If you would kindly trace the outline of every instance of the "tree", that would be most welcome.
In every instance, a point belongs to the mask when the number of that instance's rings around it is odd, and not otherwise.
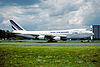
[[[6,36],[6,32],[4,30],[0,30],[0,39],[4,39],[5,41]]]

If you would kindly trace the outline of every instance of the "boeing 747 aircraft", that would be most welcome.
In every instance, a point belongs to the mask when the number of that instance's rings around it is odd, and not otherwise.
[[[12,20],[10,20],[13,31],[11,32],[16,34],[16,35],[28,38],[38,39],[43,40],[48,40],[48,42],[54,41],[65,40],[73,38],[84,38],[93,36],[93,32],[85,29],[77,29],[63,30],[59,30],[45,31],[27,31],[24,29],[17,23]]]

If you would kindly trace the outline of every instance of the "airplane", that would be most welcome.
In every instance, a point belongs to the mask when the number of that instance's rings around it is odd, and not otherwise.
[[[59,30],[45,31],[27,31],[23,28],[17,23],[12,20],[10,20],[11,26],[13,30],[12,33],[16,34],[18,36],[22,36],[23,37],[35,39],[44,40],[48,40],[48,42],[50,42],[62,40],[64,41],[65,40],[75,38],[85,38],[93,36],[93,32],[89,30],[85,29],[77,29],[63,30]]]

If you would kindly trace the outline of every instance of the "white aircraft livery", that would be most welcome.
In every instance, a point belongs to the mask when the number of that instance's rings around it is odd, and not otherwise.
[[[10,21],[13,31],[11,32],[16,34],[16,35],[28,38],[38,39],[43,40],[48,40],[48,42],[54,41],[65,40],[75,38],[85,38],[93,36],[93,32],[89,30],[85,29],[77,29],[63,30],[59,30],[45,31],[27,31],[24,29],[17,23],[12,20],[10,20]]]

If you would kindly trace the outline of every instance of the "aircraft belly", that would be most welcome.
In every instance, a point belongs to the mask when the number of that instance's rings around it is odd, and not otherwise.
[[[88,34],[70,34],[72,35],[67,35],[67,38],[85,38],[91,36]]]

